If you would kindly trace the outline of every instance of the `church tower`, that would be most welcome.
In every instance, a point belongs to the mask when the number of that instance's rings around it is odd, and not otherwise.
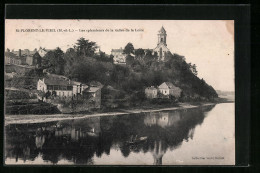
[[[162,43],[166,46],[167,46],[166,42],[166,38],[167,36],[166,31],[162,25],[162,28],[159,30],[158,35],[158,46],[161,42]]]
[[[167,48],[166,39],[167,36],[166,31],[163,26],[162,26],[160,30],[159,29],[157,36],[158,34],[158,41],[157,46],[154,50],[154,52],[156,52],[158,56],[158,61],[164,61],[166,56],[167,52],[169,52],[169,49]]]

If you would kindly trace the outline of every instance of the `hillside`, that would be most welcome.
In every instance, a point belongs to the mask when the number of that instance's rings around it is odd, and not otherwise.
[[[145,88],[149,86],[158,86],[164,82],[171,82],[176,86],[182,89],[182,94],[179,101],[209,101],[219,97],[213,87],[207,84],[204,80],[197,77],[196,65],[186,64],[185,57],[177,54],[171,54],[169,51],[164,61],[158,61],[158,56],[149,50],[147,51],[140,49],[134,51],[133,45],[131,50],[126,50],[127,46],[125,47],[126,61],[125,65],[114,64],[112,56],[100,51],[96,51],[97,47],[95,43],[81,37],[73,48],[69,48],[65,53],[59,48],[49,52],[43,57],[42,68],[51,73],[67,76],[69,78],[87,84],[93,81],[97,81],[103,84],[102,96],[103,102],[118,108],[118,105],[125,106],[134,106],[148,103],[144,93]]]

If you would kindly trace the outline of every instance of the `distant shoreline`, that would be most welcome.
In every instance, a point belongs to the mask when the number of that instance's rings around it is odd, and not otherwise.
[[[154,112],[172,110],[177,110],[194,108],[203,106],[207,106],[219,104],[220,103],[205,103],[198,105],[192,105],[187,103],[183,103],[176,107],[161,108],[151,109],[123,109],[119,111],[114,112],[98,113],[77,114],[55,114],[45,115],[47,114],[41,115],[5,115],[5,126],[11,124],[25,124],[40,123],[57,121],[66,120],[80,119],[93,117],[108,116],[122,115],[129,114],[133,114],[147,112]],[[228,103],[233,103],[231,102],[225,102]]]

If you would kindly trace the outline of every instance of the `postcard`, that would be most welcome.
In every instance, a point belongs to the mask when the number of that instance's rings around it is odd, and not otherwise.
[[[235,104],[234,93],[235,89],[234,62],[234,20],[98,20],[17,19],[5,19],[5,84],[4,161],[6,165],[235,165]]]

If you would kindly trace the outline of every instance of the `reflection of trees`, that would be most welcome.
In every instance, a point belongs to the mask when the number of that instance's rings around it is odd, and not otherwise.
[[[7,140],[6,141],[6,157],[28,160],[33,160],[41,153],[43,160],[48,160],[55,164],[62,158],[68,160],[72,161],[76,164],[93,164],[93,156],[101,157],[103,153],[109,155],[111,147],[115,145],[119,147],[121,152],[124,157],[128,157],[131,152],[139,153],[140,152],[150,152],[153,156],[154,160],[154,164],[162,164],[162,158],[167,149],[171,150],[180,146],[183,140],[192,140],[195,126],[202,123],[204,119],[204,112],[209,111],[214,107],[210,106],[202,109],[191,109],[187,111],[184,110],[153,113],[134,114],[108,117],[99,117],[50,123],[27,125],[9,125],[6,129]],[[130,140],[131,136],[148,137],[147,141],[131,144],[126,143]]]

